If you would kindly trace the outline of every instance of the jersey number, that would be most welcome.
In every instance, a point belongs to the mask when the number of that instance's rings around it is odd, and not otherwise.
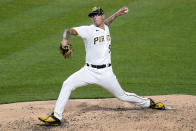
[[[109,53],[111,53],[111,45],[109,45]]]

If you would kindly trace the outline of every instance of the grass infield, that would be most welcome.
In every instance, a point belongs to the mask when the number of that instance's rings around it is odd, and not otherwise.
[[[117,0],[113,1],[109,0],[88,0],[84,1],[78,0],[38,0],[34,1],[20,0],[1,0],[0,3],[0,92],[0,103],[6,103],[22,101],[44,100],[55,99],[57,98],[63,82],[67,77],[82,67],[85,62],[85,54],[84,45],[82,39],[78,37],[71,37],[70,42],[73,46],[73,58],[69,60],[64,60],[60,54],[58,48],[60,42],[65,28],[83,25],[90,25],[91,22],[87,15],[92,6],[99,5],[103,8],[107,17],[111,15],[121,7],[125,5],[129,7],[129,13],[116,19],[110,28],[112,40],[112,61],[113,69],[120,83],[124,90],[142,95],[181,94],[185,94],[196,95],[196,14],[196,0],[123,0]],[[82,88],[79,88],[72,92],[71,98],[97,98],[114,97],[103,89],[94,85],[90,85]]]

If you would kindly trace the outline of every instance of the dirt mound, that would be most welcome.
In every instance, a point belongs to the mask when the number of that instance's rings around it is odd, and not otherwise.
[[[161,130],[192,131],[196,130],[196,96],[184,95],[166,95],[162,96],[152,96],[151,98],[155,99],[156,101],[160,101],[166,104],[166,106],[174,108],[175,107],[177,109],[170,109],[163,111],[149,109],[145,109],[129,103],[120,101],[115,98],[107,99],[80,99],[70,100],[67,105],[65,109],[61,126],[56,127],[48,126],[44,126],[38,119],[39,116],[44,116],[50,114],[53,110],[55,105],[55,101],[44,101],[28,102],[8,104],[4,104],[0,105],[0,130],[6,131],[11,130],[15,130],[26,131],[30,130],[37,131],[47,130],[56,131],[66,130],[71,131],[85,131],[89,130],[94,131],[98,130],[117,131],[121,130],[126,131],[138,130],[143,131]]]

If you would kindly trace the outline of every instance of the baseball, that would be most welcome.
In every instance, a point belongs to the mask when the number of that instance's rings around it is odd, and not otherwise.
[[[128,8],[125,8],[127,9],[123,12],[128,13]]]

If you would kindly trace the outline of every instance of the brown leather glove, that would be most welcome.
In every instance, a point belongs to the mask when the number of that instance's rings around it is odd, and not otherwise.
[[[61,43],[59,48],[61,52],[61,53],[64,57],[65,59],[70,58],[71,58],[72,54],[72,46],[70,44],[63,46]]]

